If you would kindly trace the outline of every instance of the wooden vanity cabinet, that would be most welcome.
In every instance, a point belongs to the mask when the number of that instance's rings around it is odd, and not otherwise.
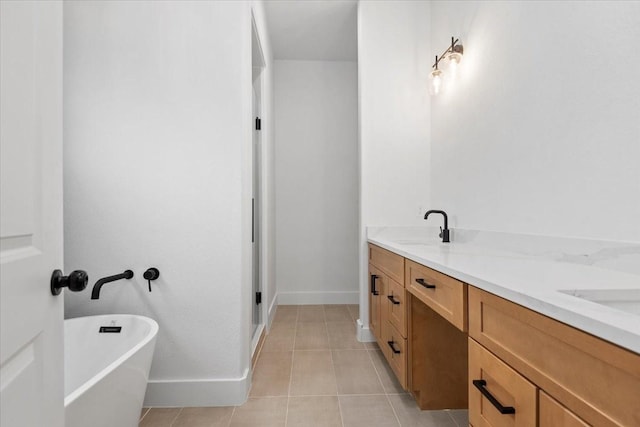
[[[401,386],[406,389],[407,385],[407,326],[406,293],[404,287],[404,268],[405,258],[377,246],[369,244],[369,299],[370,315],[369,326],[381,350],[395,374]]]
[[[640,427],[640,355],[622,348],[507,300],[484,291],[374,245],[369,244],[370,302],[370,327],[382,351],[403,388],[413,394],[420,409],[444,409],[469,408],[470,425],[474,427],[560,427],[611,426]]]
[[[408,292],[408,306],[410,310],[408,318],[408,344],[409,348],[408,369],[409,390],[413,395],[419,407],[424,410],[468,408],[467,377],[467,285],[449,276],[407,259],[405,263],[405,287]]]
[[[478,347],[492,355],[535,386],[539,391],[540,400],[538,416],[540,425],[569,426],[585,424],[596,426],[640,426],[640,355],[626,350],[555,320],[479,289],[469,286],[469,323],[470,349]],[[480,352],[475,351],[469,353],[470,383],[478,376],[477,366]],[[475,427],[488,424],[475,424],[481,415],[478,405],[470,405],[470,422]],[[516,393],[517,384],[505,381],[498,386],[504,389],[507,396]],[[470,402],[477,402],[481,392],[469,385]],[[554,420],[557,414],[562,414],[561,420]]]

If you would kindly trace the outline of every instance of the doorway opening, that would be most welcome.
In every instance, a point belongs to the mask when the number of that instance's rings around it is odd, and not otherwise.
[[[252,231],[251,235],[252,241],[252,291],[251,295],[252,313],[252,353],[254,352],[264,328],[262,312],[263,294],[261,262],[262,257],[261,248],[262,240],[261,213],[262,197],[261,187],[262,183],[262,158],[261,154],[262,148],[262,139],[261,135],[262,123],[262,108],[265,62],[255,22],[252,15],[252,109],[253,119],[252,142]]]

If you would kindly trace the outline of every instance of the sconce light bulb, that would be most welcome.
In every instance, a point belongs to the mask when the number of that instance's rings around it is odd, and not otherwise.
[[[431,72],[429,79],[429,93],[432,95],[438,95],[441,90],[442,84],[442,71],[440,70],[436,69]]]
[[[462,54],[456,51],[449,53],[446,59],[446,63],[448,64],[448,73],[450,74],[450,78],[453,80],[457,77],[458,67],[462,58]]]

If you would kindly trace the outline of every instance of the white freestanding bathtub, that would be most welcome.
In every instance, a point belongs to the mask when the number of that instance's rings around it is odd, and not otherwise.
[[[143,402],[158,329],[157,323],[153,320],[145,317],[132,315],[99,315],[64,320],[65,408],[66,427],[137,427]]]

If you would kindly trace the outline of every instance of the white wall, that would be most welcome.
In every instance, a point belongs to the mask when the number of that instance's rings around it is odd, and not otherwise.
[[[360,224],[360,319],[365,330],[368,329],[367,254],[365,227],[391,225],[424,225],[422,217],[427,209],[440,206],[430,205],[430,102],[427,91],[426,79],[432,63],[430,37],[430,3],[407,1],[365,1],[358,4],[358,60],[360,148],[360,191],[361,195]],[[365,340],[366,332],[359,337]]]
[[[457,87],[432,100],[432,204],[451,213],[453,227],[615,240],[640,241],[640,52],[635,46],[640,39],[640,2],[492,2],[434,2],[432,6],[432,51],[444,49],[453,34],[464,42],[465,54]]]
[[[251,150],[251,8],[249,2],[65,2],[65,119],[65,270],[86,269],[93,284],[98,278],[132,268],[135,279],[104,285],[100,299],[92,302],[89,290],[79,294],[66,293],[66,316],[120,312],[146,315],[159,321],[160,329],[147,395],[146,405],[186,406],[239,404],[244,401],[250,384],[251,272],[250,232]],[[149,294],[141,274],[153,265],[162,273]]]
[[[278,304],[358,303],[358,245],[357,70],[355,62],[303,61],[276,60],[274,77],[276,141],[275,145],[276,225],[276,278],[278,285]]]

